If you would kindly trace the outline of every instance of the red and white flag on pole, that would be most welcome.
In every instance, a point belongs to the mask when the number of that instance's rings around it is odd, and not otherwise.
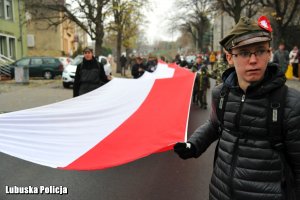
[[[51,167],[74,170],[87,170],[102,169],[119,165],[144,157],[153,153],[171,149],[175,142],[185,140],[190,103],[194,79],[194,74],[185,69],[176,66],[159,63],[157,69],[154,73],[145,73],[140,79],[128,79],[116,78],[100,88],[84,95],[49,105],[0,115],[0,152],[8,154],[31,162]]]

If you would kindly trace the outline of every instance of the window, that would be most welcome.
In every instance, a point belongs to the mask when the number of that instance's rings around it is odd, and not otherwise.
[[[4,9],[4,0],[0,0],[0,18],[4,19],[5,18]]]
[[[1,36],[0,34],[0,54],[6,56],[8,56],[7,49],[7,41],[6,43],[7,40],[5,36]]]
[[[44,64],[55,64],[55,59],[48,58],[44,58],[43,60]]]
[[[13,59],[16,59],[16,39],[13,37],[8,36],[4,35],[0,35],[0,54]]]
[[[0,0],[0,18],[8,20],[13,20],[13,9],[12,0]]]
[[[29,64],[30,59],[28,58],[24,58],[26,59],[22,59],[15,64],[18,66],[28,66]]]
[[[16,57],[16,53],[15,55],[16,50],[15,45],[15,39],[13,38],[9,38],[9,57],[13,59],[17,58]]]
[[[34,65],[41,65],[43,62],[41,58],[34,58],[32,59],[31,60],[31,64]]]

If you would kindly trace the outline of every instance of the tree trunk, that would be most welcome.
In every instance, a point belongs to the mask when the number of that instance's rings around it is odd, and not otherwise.
[[[126,48],[126,56],[127,60],[129,60],[131,53],[132,55],[133,50],[130,48]]]
[[[117,71],[115,72],[120,73],[121,73],[121,66],[120,61],[122,46],[122,35],[121,31],[118,31],[117,36],[117,42],[116,55]]]
[[[203,38],[204,34],[203,33],[203,29],[198,29],[198,42],[197,40],[198,44],[198,50],[201,52],[203,52],[204,47],[203,46]]]
[[[279,44],[282,42],[284,42],[283,33],[284,32],[280,29],[282,29],[280,25],[281,24],[275,24],[273,33],[273,47],[274,49],[278,49]]]
[[[96,29],[95,47],[95,50],[94,55],[97,56],[98,56],[102,54],[101,50],[102,48],[103,40],[104,36],[103,25],[99,24],[97,24]]]
[[[235,7],[234,12],[233,10],[234,16],[235,24],[237,24],[241,16],[242,8],[242,1],[240,0],[236,0],[235,3],[236,4]]]

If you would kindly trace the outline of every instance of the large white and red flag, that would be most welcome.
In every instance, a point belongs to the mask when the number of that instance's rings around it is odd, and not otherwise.
[[[0,115],[0,152],[35,163],[56,168],[79,170],[87,170],[102,169],[123,164],[154,153],[171,149],[175,142],[185,140],[194,75],[187,70],[176,66],[159,63],[156,71],[152,73],[145,73],[140,79],[130,79],[116,78],[100,88],[81,96],[45,106],[3,114]]]

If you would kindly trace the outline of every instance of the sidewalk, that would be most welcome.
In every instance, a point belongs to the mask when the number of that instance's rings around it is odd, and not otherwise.
[[[299,91],[300,91],[300,81],[298,80],[287,80],[286,85]]]
[[[62,101],[67,99],[72,98],[72,89],[67,89],[63,88],[61,79],[57,79],[55,80],[30,80],[30,84],[25,85],[21,84],[16,84],[13,80],[7,81],[0,81],[0,114],[3,113],[21,110],[45,105],[53,103]]]
[[[116,70],[117,66],[115,65],[118,65],[114,62],[114,58],[112,62],[111,61],[112,75],[113,77],[122,78],[133,78],[131,74],[131,71],[129,66],[126,67],[125,70],[126,68],[125,72],[125,76],[122,76],[121,73],[116,73],[117,69]]]

